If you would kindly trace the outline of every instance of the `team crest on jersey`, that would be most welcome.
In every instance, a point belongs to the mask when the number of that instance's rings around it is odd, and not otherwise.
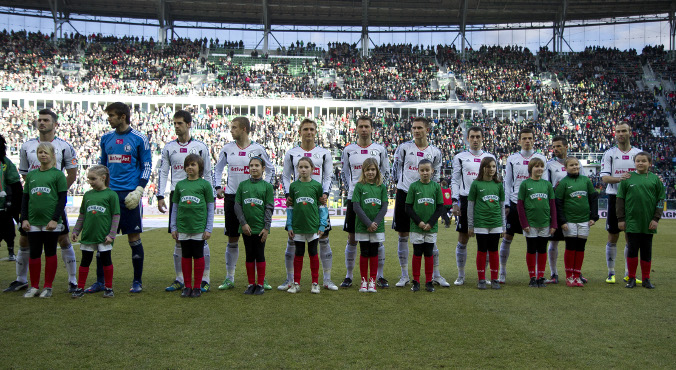
[[[435,203],[434,199],[430,198],[422,198],[418,199],[418,204],[424,204],[426,206],[430,204],[434,204]]]
[[[130,144],[126,144],[124,147],[125,152],[131,152],[132,148]]]
[[[102,206],[97,205],[87,206],[87,212],[92,212],[90,213],[95,214],[98,212],[104,213],[106,212],[106,208]]]
[[[582,198],[583,196],[585,197],[587,196],[587,192],[585,191],[575,191],[577,192],[572,192],[570,195],[571,198]]]
[[[371,150],[370,153],[370,155],[374,157],[378,157],[379,156],[379,152],[376,150]]]
[[[484,202],[488,202],[492,203],[497,202],[499,201],[499,197],[496,195],[487,195],[481,198]]]
[[[245,199],[244,200],[244,204],[249,204],[253,207],[257,205],[261,206],[263,205],[263,201],[259,199],[255,198],[247,198]]]
[[[296,203],[302,203],[303,205],[307,205],[308,203],[313,204],[315,203],[314,199],[310,197],[300,197],[296,199]]]
[[[184,202],[188,204],[192,204],[194,201],[194,203],[199,204],[200,202],[200,198],[193,196],[182,196],[181,198],[181,202]]]
[[[197,154],[198,152],[199,151],[195,148],[191,148],[190,150],[190,154]]]
[[[31,190],[31,194],[35,194],[39,196],[43,194],[43,193],[48,194],[52,193],[51,192],[51,189],[47,187],[36,187],[32,189]]]
[[[533,193],[535,194],[531,194],[530,197],[532,199],[536,199],[539,201],[543,199],[547,199],[548,197],[548,195],[544,193]]]
[[[378,206],[382,205],[382,203],[381,199],[377,198],[366,198],[368,199],[364,199],[364,203],[366,204],[370,203],[373,206],[379,205]]]

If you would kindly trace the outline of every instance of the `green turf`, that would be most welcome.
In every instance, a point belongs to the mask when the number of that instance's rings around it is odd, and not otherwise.
[[[309,294],[309,262],[305,262],[301,293],[294,295],[273,290],[262,296],[243,296],[246,279],[243,247],[239,257],[235,290],[217,291],[225,272],[224,254],[225,240],[218,229],[211,240],[212,272],[212,291],[197,299],[180,299],[178,293],[163,292],[173,279],[172,244],[164,229],[143,233],[146,260],[143,293],[134,296],[127,292],[132,276],[130,251],[121,237],[113,251],[116,298],[104,299],[98,294],[73,301],[66,292],[66,274],[60,259],[53,299],[25,299],[18,293],[0,293],[3,318],[0,322],[2,336],[1,367],[34,368],[112,367],[213,368],[218,367],[273,368],[353,368],[507,367],[530,368],[668,368],[676,364],[674,323],[676,280],[676,221],[662,221],[654,244],[652,276],[657,289],[624,289],[624,284],[606,285],[605,232],[602,225],[594,226],[583,270],[590,281],[586,288],[569,288],[562,284],[544,289],[528,288],[524,237],[515,237],[508,266],[508,283],[499,291],[476,289],[476,241],[470,241],[466,286],[437,289],[436,293],[397,288],[382,289],[376,294],[359,293],[356,287],[336,292],[324,290],[318,295]],[[274,288],[285,279],[284,264],[285,233],[274,228],[266,249],[268,280]],[[455,255],[456,233],[450,229],[440,229],[441,272],[450,282],[456,278]],[[344,257],[346,233],[336,230],[330,234],[334,258],[333,279],[338,285],[345,274]],[[395,234],[388,229],[385,275],[393,285],[399,275]],[[4,261],[0,263],[0,284],[4,289],[14,278],[14,264]],[[623,274],[622,244],[618,249],[618,274]],[[558,268],[563,273],[563,245],[560,248]],[[88,282],[95,280],[93,268]],[[7,255],[3,244],[0,256]]]

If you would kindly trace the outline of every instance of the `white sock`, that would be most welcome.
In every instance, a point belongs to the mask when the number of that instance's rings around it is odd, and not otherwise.
[[[180,282],[182,285],[184,282],[184,278],[182,270],[182,248],[179,242],[175,243],[175,247],[173,255],[174,265],[176,276],[176,280]]]
[[[29,264],[30,252],[28,248],[24,249],[20,248],[16,255],[16,273],[17,277],[16,280],[23,283],[28,283],[27,277]]]
[[[506,275],[506,266],[507,262],[510,252],[510,248],[512,241],[503,238],[500,248],[499,252],[500,266],[500,274],[502,275]]]
[[[203,250],[204,256],[204,262],[205,264],[203,276],[202,280],[210,284],[210,249],[207,241],[205,241]]]
[[[378,254],[378,263],[377,274],[377,278],[384,278],[383,273],[384,266],[385,262],[385,248],[383,243],[379,243]]]
[[[324,239],[319,239],[319,249],[320,259],[322,264],[323,274],[323,281],[325,282],[331,280],[332,258],[332,251],[330,247],[329,239],[328,237]]]
[[[553,240],[549,242],[548,255],[550,266],[551,275],[558,275],[557,265],[558,251],[558,247],[559,241],[555,241]]]
[[[439,269],[439,251],[436,243],[435,242],[433,249],[433,278],[435,279],[441,277]]]
[[[458,278],[465,278],[465,268],[467,257],[467,244],[462,244],[458,241],[456,248],[456,260],[458,271]]]
[[[408,270],[408,262],[409,250],[408,243],[409,237],[399,237],[398,242],[398,255],[400,263],[401,270],[402,272],[401,276],[407,278],[409,277]]]
[[[617,247],[616,243],[610,243],[609,241],[606,245],[606,254],[607,266],[609,275],[614,275],[615,273],[615,263],[617,252]]]
[[[357,243],[351,245],[348,240],[346,247],[345,253],[346,273],[346,278],[353,279],[353,272],[355,265],[355,259],[357,252]]]
[[[228,243],[226,247],[225,255],[226,263],[226,278],[229,278],[234,284],[234,278],[237,260],[239,254],[238,243]]]
[[[625,244],[624,254],[625,264],[625,277],[629,276],[628,275],[628,258],[629,248],[627,244]]]
[[[294,282],[294,265],[295,249],[296,249],[294,241],[290,239],[287,239],[287,247],[285,253],[285,262],[287,277],[288,282]]]
[[[74,250],[70,244],[66,248],[61,247],[61,252],[62,258],[67,270],[69,283],[77,284],[77,270],[78,268],[76,260],[76,256]]]

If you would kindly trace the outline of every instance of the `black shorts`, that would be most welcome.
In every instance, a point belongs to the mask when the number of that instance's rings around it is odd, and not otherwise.
[[[608,233],[613,234],[619,234],[621,230],[619,229],[618,224],[618,220],[616,212],[616,195],[612,194],[608,194],[608,205],[606,223],[606,229]]]
[[[513,236],[515,234],[523,234],[523,230],[520,223],[518,212],[517,204],[510,202],[509,210],[509,214],[507,215],[506,226],[506,234]]]
[[[468,197],[466,196],[459,196],[459,204],[461,213],[458,220],[456,224],[456,231],[462,233],[468,233],[468,219],[467,215]]]
[[[410,218],[405,210],[405,205],[407,194],[407,192],[400,189],[397,189],[395,201],[394,218],[393,217],[392,227],[395,231],[400,232],[410,232]]]
[[[239,222],[237,218],[234,210],[235,198],[235,194],[225,194],[224,199],[224,207],[225,227],[224,234],[229,237],[240,237],[239,228]]]
[[[125,197],[134,190],[129,190],[125,191],[117,191],[120,208],[120,220],[117,231],[124,235],[130,234],[143,233],[142,224],[142,217],[143,207],[141,201],[139,201],[139,205],[134,209],[128,209],[125,204]]]
[[[563,231],[561,227],[559,226],[556,230],[554,234],[549,237],[549,240],[554,241],[563,241],[564,239]]]
[[[0,211],[0,240],[14,240],[16,233],[14,227],[14,221],[9,212],[4,211]]]
[[[346,209],[345,219],[344,223],[343,230],[349,233],[355,233],[356,215],[353,208],[353,204],[350,198],[348,201]]]
[[[168,205],[168,209],[169,211],[168,216],[169,214],[168,227],[168,233],[171,233],[171,227],[172,207],[172,200],[174,192],[175,191],[171,191],[170,194]],[[166,203],[166,197],[165,199],[165,205]]]

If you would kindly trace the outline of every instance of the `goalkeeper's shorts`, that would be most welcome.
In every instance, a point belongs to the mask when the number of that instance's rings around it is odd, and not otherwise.
[[[120,220],[118,228],[118,232],[124,235],[128,234],[141,233],[143,232],[142,225],[142,214],[143,210],[142,201],[139,202],[139,206],[133,210],[129,210],[125,205],[125,197],[134,190],[128,191],[115,191],[118,195],[120,207]]]

